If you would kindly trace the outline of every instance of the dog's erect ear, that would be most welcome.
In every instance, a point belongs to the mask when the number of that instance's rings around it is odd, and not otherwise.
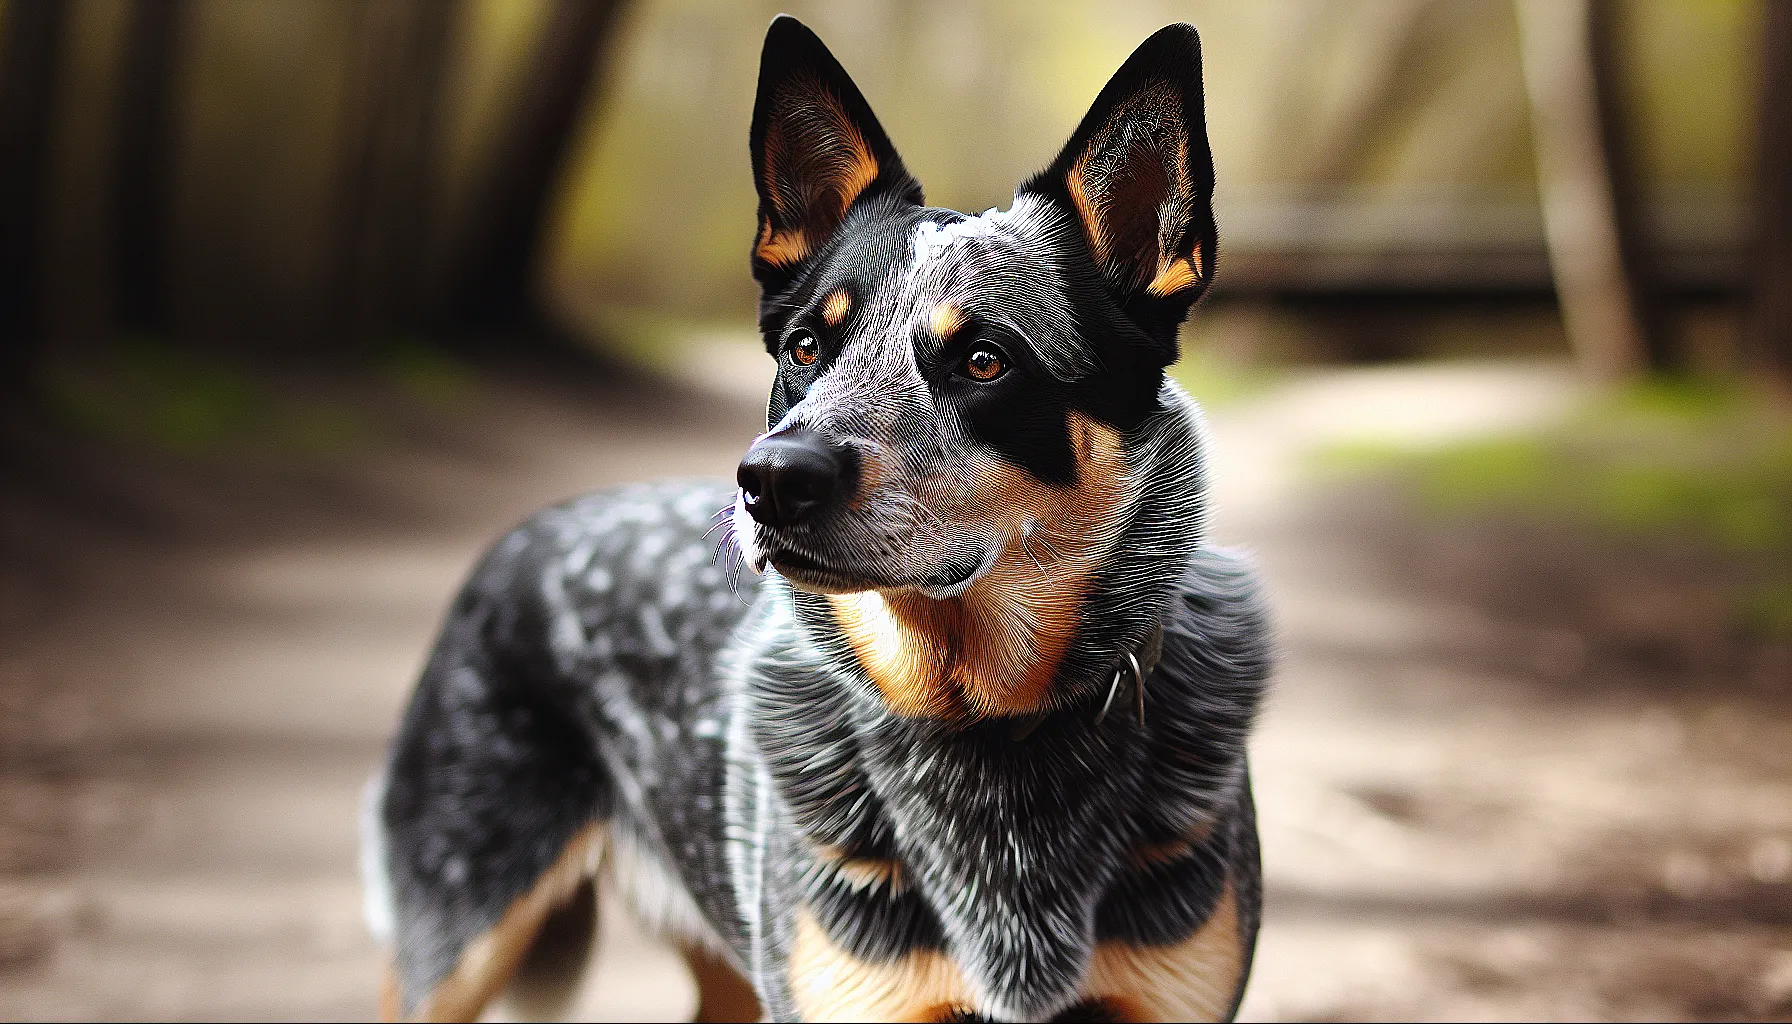
[[[1214,269],[1216,233],[1211,203],[1215,177],[1205,127],[1199,37],[1192,25],[1176,24],[1162,29],[1144,42],[1112,77],[1054,163],[1019,190],[1047,196],[1066,206],[1078,222],[1093,261],[1128,309],[1179,323],[1191,303],[1207,289]]]
[[[827,242],[855,202],[887,194],[918,205],[922,202],[921,188],[907,171],[858,88],[818,37],[798,20],[782,14],[771,23],[764,44],[750,142],[759,207],[759,228],[752,259],[755,276],[768,291],[778,289]]]

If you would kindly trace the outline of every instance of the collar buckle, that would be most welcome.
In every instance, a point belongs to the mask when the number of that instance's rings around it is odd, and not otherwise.
[[[1144,704],[1145,692],[1145,677],[1137,658],[1133,653],[1129,652],[1126,656],[1126,665],[1115,669],[1105,700],[1093,723],[1098,726],[1104,721],[1120,691],[1122,682],[1129,668],[1133,681],[1134,699],[1137,721],[1141,729],[1145,724]]]
[[[1160,620],[1145,637],[1136,650],[1127,652],[1121,662],[1116,665],[1104,700],[1091,725],[1098,726],[1104,721],[1118,698],[1124,681],[1130,677],[1134,710],[1137,723],[1141,729],[1146,725],[1145,706],[1146,681],[1157,666],[1162,654],[1163,626]],[[1011,739],[1016,741],[1024,740],[1051,715],[1051,711],[1042,711],[1017,720],[1011,731]]]

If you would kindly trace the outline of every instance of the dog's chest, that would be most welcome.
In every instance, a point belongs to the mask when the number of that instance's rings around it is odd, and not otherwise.
[[[1104,1019],[1221,1019],[1230,1007],[1241,970],[1240,900],[1227,871],[1227,839],[1161,852],[1141,871],[1136,837],[1153,829],[1139,825],[1121,792],[1099,791],[1087,802],[1065,795],[1038,797],[1016,784],[995,788],[956,759],[944,767],[924,755],[915,758],[915,784],[881,797],[881,821],[860,833],[893,837],[888,846],[850,849],[793,833],[790,847],[800,881],[791,904],[785,972],[793,1010],[803,1019],[950,1019],[970,1013],[998,1019],[1035,1019],[1083,1009]],[[1194,916],[1148,910],[1175,938],[1114,924],[1158,903],[1203,906]],[[874,766],[853,783],[872,793],[881,790]]]
[[[758,717],[766,771],[786,832],[782,846],[787,891],[780,905],[787,962],[781,971],[795,1009],[805,1019],[888,1019],[953,1007],[1006,1016],[1030,1017],[1074,998],[1096,955],[1096,914],[1136,835],[1131,808],[1139,790],[1141,759],[1090,729],[1053,729],[1019,744],[1005,727],[959,731],[882,716],[869,728],[836,703],[799,699],[806,686],[780,673],[783,685],[759,690]]]

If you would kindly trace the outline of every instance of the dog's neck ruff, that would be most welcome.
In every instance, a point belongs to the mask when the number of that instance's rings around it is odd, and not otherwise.
[[[1105,696],[1091,722],[1092,726],[1099,726],[1121,698],[1122,690],[1129,690],[1137,724],[1142,730],[1146,723],[1145,700],[1147,683],[1162,657],[1164,628],[1160,619],[1151,628],[1135,650],[1127,652],[1114,667]],[[1055,712],[1047,709],[1017,719],[1010,735],[1016,742],[1026,739]]]

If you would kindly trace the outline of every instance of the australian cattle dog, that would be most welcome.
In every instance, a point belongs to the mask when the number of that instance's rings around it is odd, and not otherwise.
[[[1198,1020],[1234,1015],[1250,969],[1261,907],[1259,856],[1245,745],[1269,668],[1268,633],[1249,562],[1205,544],[1204,424],[1196,404],[1168,376],[1183,319],[1214,277],[1217,243],[1197,32],[1175,24],[1149,37],[1112,78],[1054,162],[1018,188],[1010,209],[973,216],[929,206],[857,87],[810,29],[779,17],[766,36],[749,142],[759,210],[750,266],[762,289],[758,326],[777,367],[764,432],[747,447],[734,482],[677,481],[607,490],[539,512],[492,547],[452,605],[382,774],[369,789],[365,853],[370,917],[392,956],[385,1011],[405,1018],[472,1018],[538,955],[571,901],[590,919],[589,878],[605,872],[644,922],[685,950],[700,984],[699,1020]]]

